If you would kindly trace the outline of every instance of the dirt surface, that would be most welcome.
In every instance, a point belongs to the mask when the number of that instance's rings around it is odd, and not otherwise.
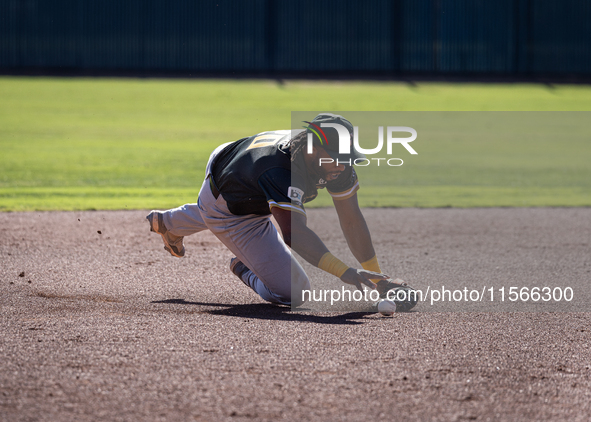
[[[388,318],[359,312],[313,313],[265,304],[228,271],[230,253],[208,231],[186,239],[187,257],[178,260],[163,251],[160,236],[150,233],[142,211],[114,212],[0,213],[0,357],[0,421],[261,420],[480,420],[591,420],[591,312],[535,312],[429,312],[421,310]],[[384,269],[422,288],[439,280],[460,280],[468,274],[489,283],[504,280],[574,283],[584,287],[591,279],[591,209],[496,209],[454,210],[373,209],[365,210]],[[310,210],[310,223],[331,246],[342,241],[322,225],[334,210]]]

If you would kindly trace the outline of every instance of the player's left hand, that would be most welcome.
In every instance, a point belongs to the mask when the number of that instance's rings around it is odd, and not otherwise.
[[[391,278],[387,275],[361,269],[349,268],[340,278],[344,283],[356,286],[358,290],[363,291],[363,284],[371,289],[376,289],[376,284],[370,280],[375,279],[383,280]]]
[[[410,288],[406,282],[398,278],[393,280],[394,279],[381,280],[376,284],[378,291],[381,295],[386,293],[387,292],[392,289],[403,287],[406,287]]]

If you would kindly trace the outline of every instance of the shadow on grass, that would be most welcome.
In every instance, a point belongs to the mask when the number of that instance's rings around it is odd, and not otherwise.
[[[322,316],[303,313],[297,311],[306,312],[306,308],[296,311],[292,311],[290,307],[270,304],[229,304],[198,302],[185,301],[184,299],[165,299],[167,300],[153,301],[151,303],[204,306],[221,307],[225,309],[215,309],[202,312],[214,315],[220,315],[247,318],[271,320],[291,321],[339,325],[356,325],[363,324],[363,321],[356,321],[370,314],[367,312],[352,312],[327,316]]]

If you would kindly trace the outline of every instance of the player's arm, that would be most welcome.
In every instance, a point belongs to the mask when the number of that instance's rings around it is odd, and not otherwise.
[[[298,212],[292,212],[279,207],[272,207],[271,211],[281,229],[284,240],[290,247],[309,263],[338,277],[345,283],[355,285],[360,291],[364,285],[375,289],[375,285],[369,279],[387,279],[388,276],[365,270],[351,268],[333,256],[329,251],[322,241],[311,229],[307,227],[307,220],[305,214]]]
[[[342,230],[349,247],[353,254],[361,264],[364,269],[378,273],[382,273],[375,252],[368,227],[359,207],[356,193],[349,197],[341,200],[333,196],[333,201],[337,212]],[[379,292],[383,293],[391,288],[396,281],[385,280],[378,278],[371,278],[376,285]]]
[[[312,230],[307,227],[307,219],[305,215],[297,212],[291,212],[274,206],[271,211],[280,227],[285,243],[298,253],[303,258],[310,263],[316,266],[323,255],[329,251],[322,241]]]
[[[349,248],[365,270],[373,271],[378,273],[382,272],[379,265],[372,242],[370,233],[365,220],[358,205],[357,192],[359,185],[356,174],[352,168],[350,173],[343,172],[334,184],[328,188],[329,193],[332,197],[339,219],[342,231],[348,244]],[[381,280],[375,277],[372,281],[377,283]],[[383,282],[377,287],[380,288]]]
[[[334,204],[338,215],[341,228],[347,242],[349,248],[355,257],[360,263],[364,263],[370,260],[376,256],[371,237],[366,221],[359,207],[356,193],[350,197],[342,200],[333,199]]]

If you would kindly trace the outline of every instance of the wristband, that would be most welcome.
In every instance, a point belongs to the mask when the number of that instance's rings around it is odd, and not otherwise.
[[[321,258],[317,267],[329,273],[334,275],[339,278],[349,269],[349,267],[329,252],[326,252]]]
[[[382,273],[377,259],[377,255],[373,255],[375,256],[369,260],[362,263],[361,264],[362,267],[366,270],[375,272],[380,273]],[[381,280],[379,279],[372,279],[371,281],[375,283],[379,282]]]

